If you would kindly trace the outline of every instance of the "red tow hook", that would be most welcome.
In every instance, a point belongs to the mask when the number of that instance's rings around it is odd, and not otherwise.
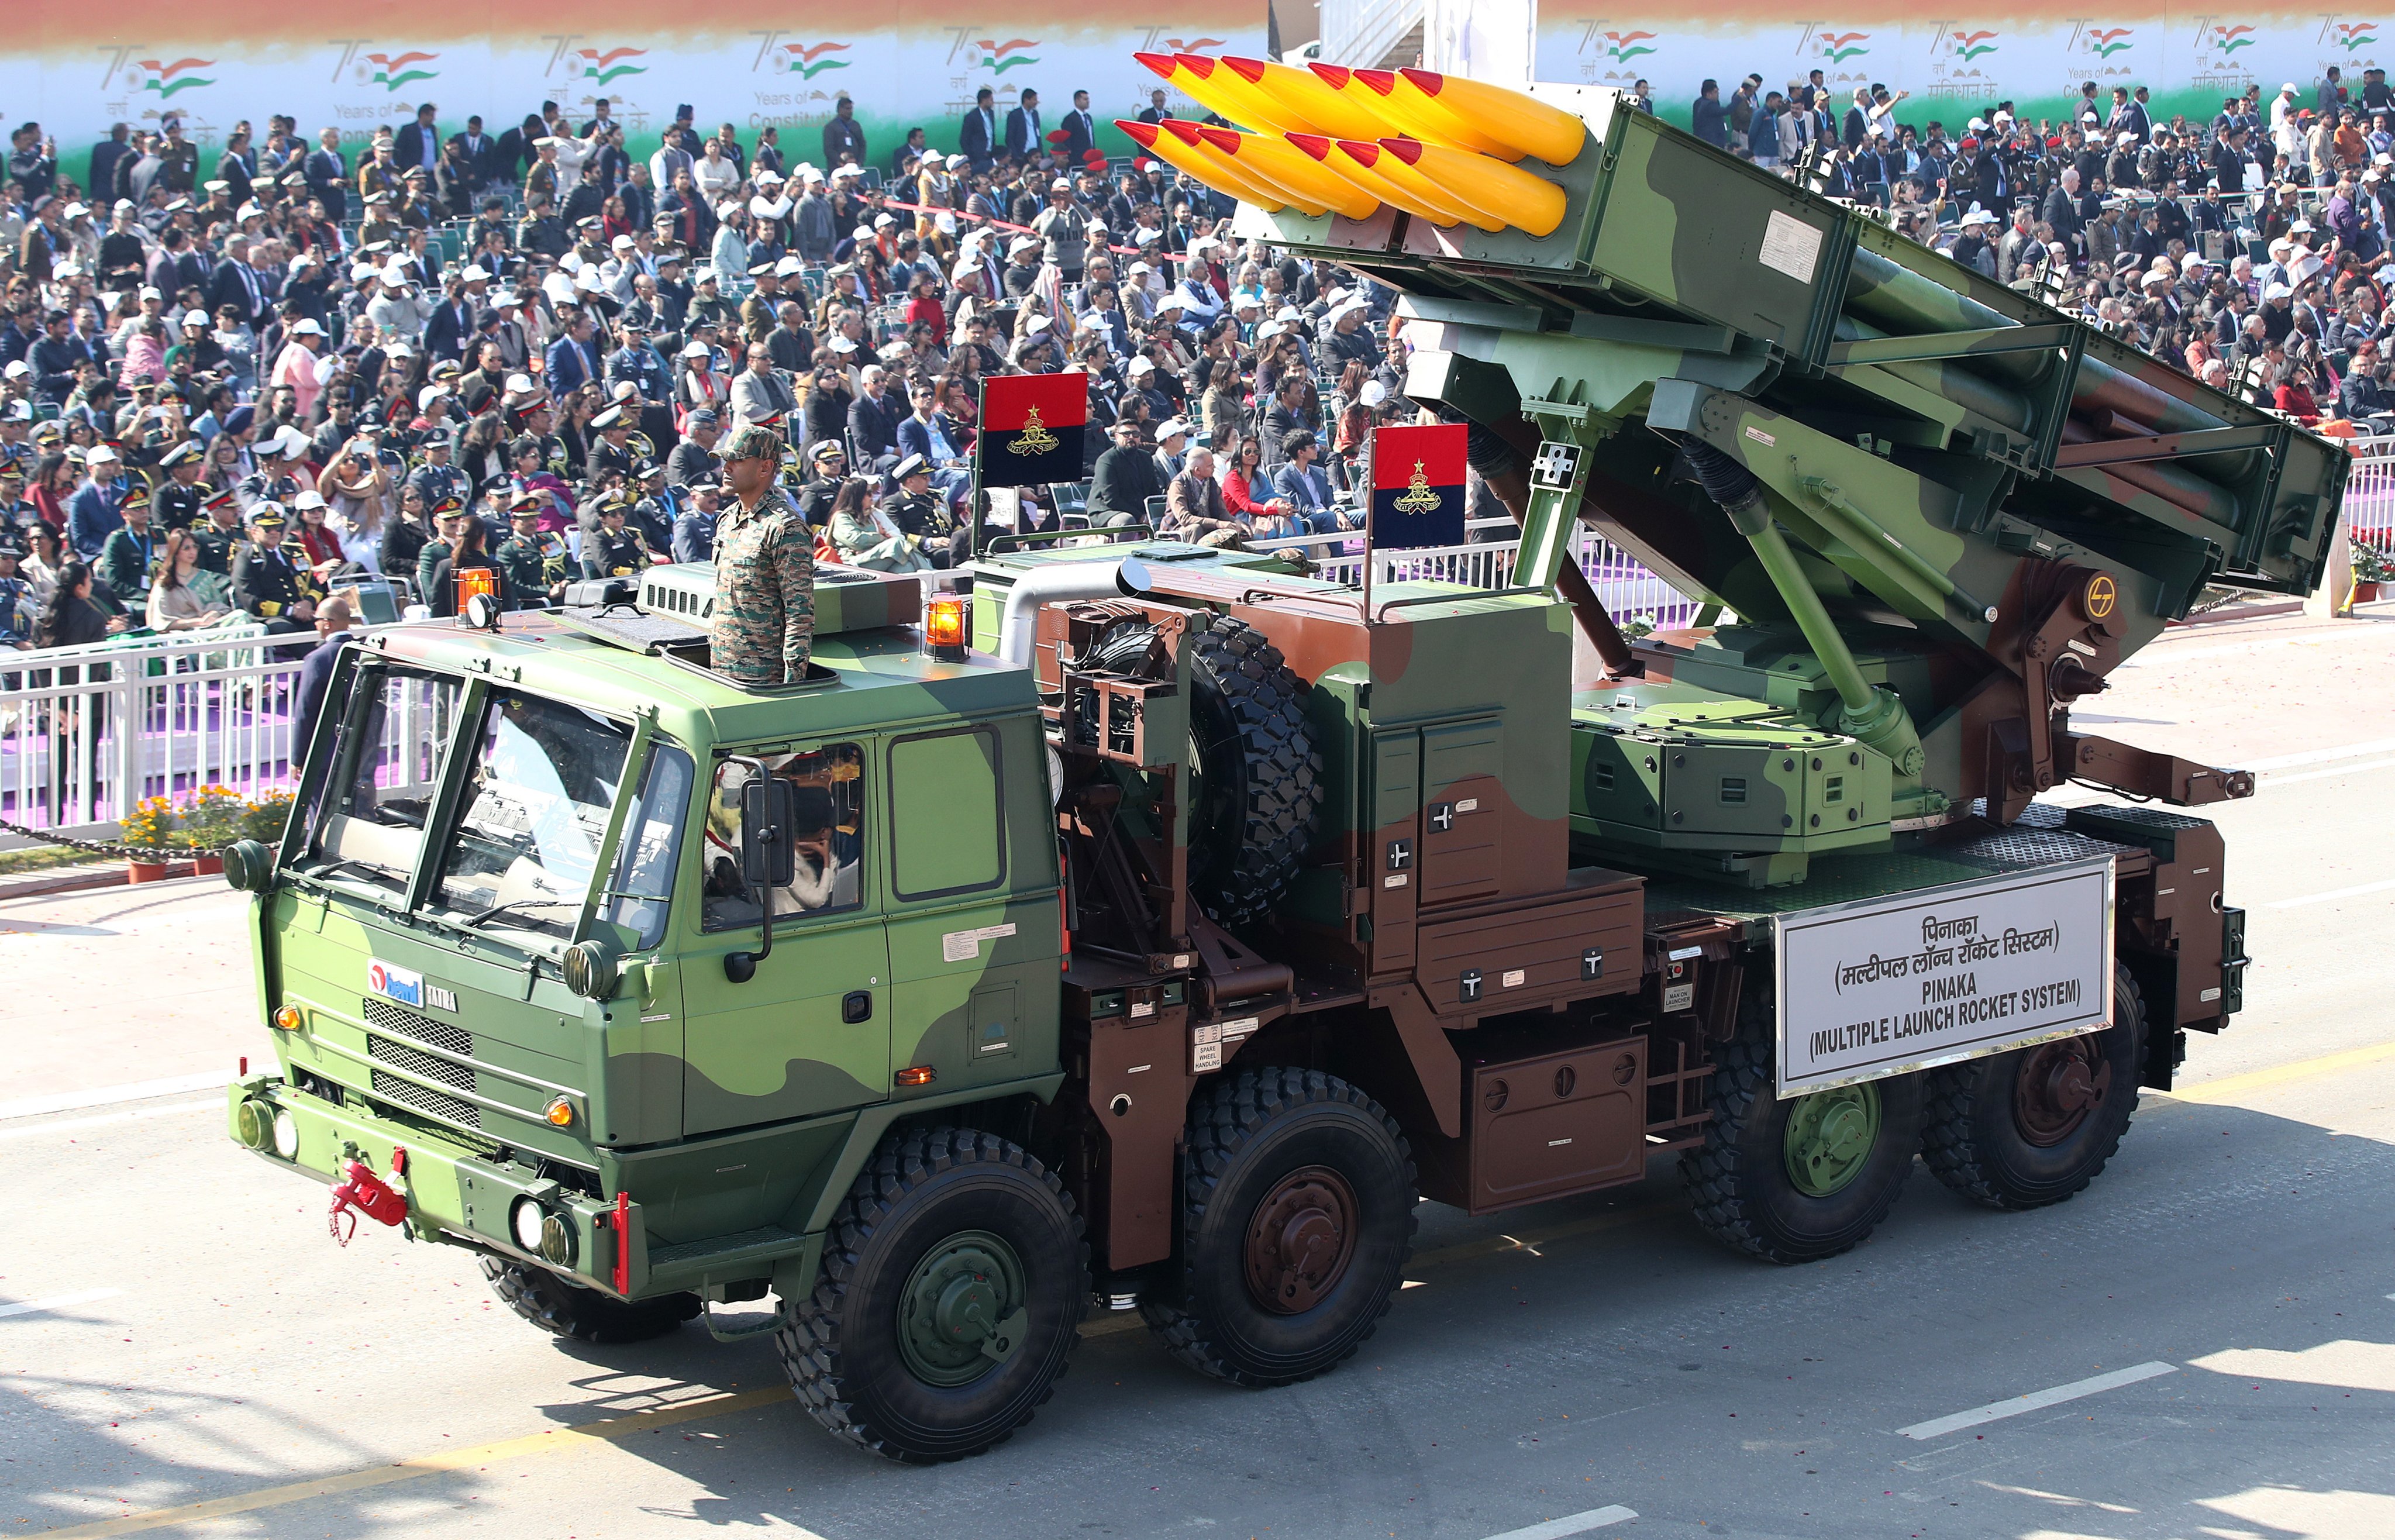
[[[410,1210],[406,1197],[387,1183],[362,1161],[352,1159],[346,1165],[346,1180],[333,1189],[328,1216],[329,1230],[337,1243],[345,1247],[355,1233],[358,1211],[384,1225],[396,1227],[404,1221]],[[394,1149],[393,1171],[404,1174],[405,1167],[404,1149]]]

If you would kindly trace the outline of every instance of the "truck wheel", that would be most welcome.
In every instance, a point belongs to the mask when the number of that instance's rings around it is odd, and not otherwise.
[[[1838,1255],[1859,1244],[1888,1213],[1911,1172],[1923,1118],[1923,1076],[1914,1073],[1778,1100],[1771,1002],[1751,998],[1742,1007],[1740,1032],[1717,1057],[1708,1099],[1714,1115],[1701,1146],[1682,1154],[1681,1170],[1700,1226],[1716,1238],[1753,1255],[1779,1264],[1805,1263]]]
[[[906,1463],[930,1464],[983,1454],[1031,1419],[1066,1369],[1090,1292],[1082,1226],[1058,1179],[1016,1144],[986,1132],[946,1127],[901,1131],[887,1137],[853,1188],[828,1237],[823,1271],[809,1297],[786,1302],[776,1344],[798,1397],[819,1423],[858,1446]]]
[[[543,1330],[563,1337],[605,1344],[631,1343],[664,1335],[697,1316],[703,1305],[696,1294],[680,1293],[628,1303],[569,1281],[543,1268],[485,1255],[478,1263],[493,1292],[517,1315]]]
[[[1348,1358],[1371,1335],[1396,1294],[1415,1230],[1415,1169],[1396,1125],[1370,1095],[1336,1077],[1289,1068],[1260,1068],[1216,1084],[1192,1106],[1184,1188],[1183,1238],[1178,1279],[1163,1297],[1141,1302],[1142,1314],[1177,1359],[1202,1373],[1241,1387],[1277,1386],[1311,1378]]]
[[[2116,967],[2113,1025],[2096,1033],[2024,1048],[1935,1071],[1929,1076],[1928,1116],[1922,1148],[1928,1169],[1951,1188],[1990,1207],[2016,1211],[2059,1202],[2080,1191],[2103,1169],[2127,1130],[2137,1101],[2148,1029],[2141,994],[2127,970]]]
[[[1193,655],[1191,726],[1196,779],[1188,851],[1190,890],[1208,916],[1233,928],[1264,920],[1283,894],[1313,843],[1316,816],[1323,797],[1321,759],[1303,709],[1305,686],[1258,629],[1227,616],[1191,616]],[[1155,630],[1144,621],[1127,620],[1108,629],[1092,651],[1099,667],[1139,669],[1146,658]]]

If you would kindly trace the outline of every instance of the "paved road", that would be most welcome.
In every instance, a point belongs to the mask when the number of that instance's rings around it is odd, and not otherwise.
[[[2395,710],[2385,703],[2395,626],[2277,623],[2173,639],[2152,650],[2100,701],[2120,737],[2192,753],[2207,740],[2191,720],[2237,713],[2224,758],[2269,763],[2256,799],[2226,809],[2231,897],[2253,910],[2249,1008],[2228,1037],[2195,1042],[2178,1097],[2150,1096],[2114,1166],[2081,1199],[2031,1215],[1996,1215],[1965,1205],[1923,1174],[1868,1245],[1829,1264],[1780,1271],[1731,1257],[1693,1229],[1664,1164],[1641,1188],[1477,1221],[1426,1206],[1413,1283],[1360,1358],[1315,1384],[1264,1394],[1231,1391],[1177,1370],[1125,1316],[1096,1320],[1054,1401],[1013,1441],[982,1459],[926,1472],[881,1465],[838,1448],[793,1406],[766,1349],[695,1332],[635,1348],[560,1348],[498,1309],[459,1255],[373,1233],[344,1253],[325,1238],[322,1195],[231,1146],[205,1095],[154,1093],[265,1048],[245,1023],[246,976],[209,956],[237,942],[237,903],[205,884],[26,901],[0,908],[0,997],[10,1001],[12,1074],[0,1112],[0,1533],[649,1536],[707,1524],[825,1539],[1194,1534],[1270,1537],[1659,1535],[2387,1540],[2395,1531]],[[148,1099],[64,1107],[128,1084]]]

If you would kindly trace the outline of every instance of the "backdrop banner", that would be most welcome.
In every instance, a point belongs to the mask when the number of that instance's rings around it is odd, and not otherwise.
[[[2375,19],[2386,13],[2221,12],[2140,3],[2106,7],[2052,4],[1952,18],[1881,0],[1821,20],[1760,23],[1749,12],[1678,7],[1667,12],[1601,7],[1593,0],[1542,0],[1538,12],[1537,79],[1629,88],[1647,80],[1658,115],[1685,126],[1702,80],[1716,79],[1726,100],[1747,73],[1760,73],[1765,90],[1782,89],[1819,70],[1834,108],[1842,113],[1856,87],[1880,83],[1911,94],[1898,119],[1920,126],[1936,118],[1958,138],[1960,125],[2007,100],[2029,120],[2072,118],[2084,84],[2093,82],[2107,115],[2113,86],[2148,86],[2157,122],[2181,113],[2205,130],[2225,98],[2259,83],[2266,105],[2290,81],[2308,108],[2328,67],[2338,66],[2358,104],[2365,70],[2395,63],[2395,33]]]
[[[1025,86],[1038,90],[1042,133],[1063,126],[1075,89],[1088,89],[1098,147],[1117,155],[1132,152],[1110,120],[1135,116],[1161,83],[1131,57],[1139,50],[1264,53],[1265,2],[1067,5],[1052,0],[989,8],[1004,25],[942,0],[906,0],[864,10],[837,6],[815,17],[778,9],[738,20],[613,0],[594,0],[571,17],[588,31],[556,32],[560,20],[483,0],[386,14],[127,1],[99,13],[63,0],[13,0],[0,80],[9,126],[33,119],[59,141],[62,171],[83,180],[89,149],[118,121],[151,128],[173,114],[205,151],[245,118],[262,138],[270,114],[290,113],[310,141],[330,126],[353,148],[378,127],[410,122],[418,103],[435,102],[444,138],[477,113],[495,135],[553,100],[578,130],[603,96],[637,153],[646,156],[682,102],[695,106],[702,134],[728,120],[749,147],[763,126],[777,128],[787,163],[824,163],[821,129],[846,91],[867,135],[867,161],[887,172],[909,128],[921,127],[930,145],[953,152],[978,87],[992,87],[999,133]],[[1168,108],[1178,116],[1202,116],[1199,105],[1168,92]]]

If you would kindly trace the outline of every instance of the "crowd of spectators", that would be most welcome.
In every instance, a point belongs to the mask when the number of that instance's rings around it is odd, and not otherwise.
[[[2365,431],[2395,430],[2395,387],[2388,386],[2387,266],[2395,208],[2395,96],[2382,69],[2366,69],[2357,88],[2334,66],[2309,87],[2287,82],[2267,99],[2259,84],[2223,100],[2210,119],[2156,115],[2144,86],[2084,84],[2064,117],[2026,119],[2007,101],[1933,117],[1905,93],[1876,84],[1833,94],[1818,70],[1776,90],[1750,73],[1724,99],[1718,82],[1705,81],[1689,111],[1693,132],[1714,144],[1819,191],[1872,208],[1897,229],[1993,280],[2049,302],[2224,391],[2310,425],[2344,420]]]
[[[14,131],[0,215],[0,641],[21,647],[234,623],[304,632],[328,593],[381,582],[436,615],[455,612],[458,572],[489,569],[510,604],[552,604],[567,581],[708,558],[721,491],[713,448],[740,425],[769,424],[788,441],[786,479],[829,560],[900,571],[951,565],[982,530],[1143,523],[1217,543],[1347,527],[1340,500],[1370,423],[1404,409],[1389,352],[1393,296],[1345,272],[1232,241],[1229,202],[1157,163],[1106,162],[1083,92],[1052,125],[1027,88],[1000,107],[988,93],[959,128],[962,153],[871,145],[845,98],[814,146],[787,150],[775,130],[702,129],[685,105],[651,155],[633,157],[605,100],[575,123],[552,101],[494,134],[479,115],[444,137],[430,101],[358,144],[274,115],[204,156],[170,115],[152,133],[125,126],[71,165],[37,123]],[[1076,369],[1090,377],[1085,487],[1029,488],[966,506],[983,377]]]
[[[328,594],[379,580],[436,616],[455,610],[458,573],[486,568],[514,605],[553,603],[569,580],[710,557],[721,490],[712,450],[735,427],[765,423],[787,439],[787,482],[829,560],[899,571],[945,566],[996,530],[1134,523],[1217,545],[1351,528],[1358,458],[1373,423],[1403,415],[1403,335],[1390,292],[1346,270],[1233,238],[1228,201],[1154,161],[1107,162],[1084,92],[1051,122],[1034,88],[985,92],[957,130],[960,152],[872,144],[846,98],[810,145],[699,126],[688,104],[644,158],[602,99],[577,123],[552,101],[494,133],[479,115],[446,136],[430,101],[359,143],[273,115],[204,155],[171,115],[153,132],[124,126],[68,165],[37,123],[13,132],[0,219],[0,639],[19,648],[238,623],[304,632]],[[2354,92],[2333,71],[2311,89],[2228,99],[2211,123],[2154,119],[2142,89],[2085,87],[2070,120],[2028,122],[2004,102],[1941,120],[1879,86],[1833,102],[1819,73],[1773,91],[1751,74],[1727,97],[1709,80],[1690,111],[1699,137],[1878,216],[1993,281],[2038,295],[2218,387],[2302,418],[2391,428],[2383,277],[2395,198],[2395,95],[2375,69]],[[968,498],[983,377],[1074,369],[1090,377],[1084,485]]]

